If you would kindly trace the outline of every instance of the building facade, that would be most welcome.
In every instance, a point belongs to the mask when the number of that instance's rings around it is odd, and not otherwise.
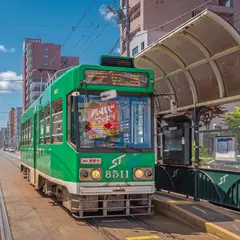
[[[22,93],[23,111],[30,106],[33,101],[38,98],[38,97],[44,89],[44,87],[49,78],[58,70],[66,67],[78,65],[79,63],[79,57],[61,57],[61,46],[57,44],[49,43],[43,43],[41,39],[24,38],[23,49],[22,70],[23,82],[22,89]]]
[[[14,141],[15,147],[18,147],[20,143],[21,135],[21,121],[22,107],[16,107],[15,110],[15,126]]]
[[[1,128],[0,131],[0,147],[6,147],[8,143],[8,133],[7,128]]]
[[[240,28],[239,13],[238,8],[240,8],[240,0],[213,0],[210,2],[206,0],[181,0],[183,1],[175,0],[129,0],[129,4],[130,10],[129,9],[130,21],[130,37],[131,41],[130,50],[131,55],[135,55],[152,43],[168,32],[174,29],[191,18],[206,8],[217,13],[226,19],[239,30]],[[125,55],[126,51],[125,40],[123,37],[120,42],[120,51],[121,55]],[[120,5],[122,9],[125,9],[125,0],[120,0]],[[120,34],[124,36],[123,31],[125,31],[124,27],[120,27]],[[199,5],[203,5],[202,7],[195,10]],[[149,30],[156,28],[153,32]],[[143,49],[140,44],[144,45]]]
[[[10,146],[13,147],[15,146],[15,136],[14,138],[15,134],[15,110],[16,109],[12,108],[9,113],[9,134]]]

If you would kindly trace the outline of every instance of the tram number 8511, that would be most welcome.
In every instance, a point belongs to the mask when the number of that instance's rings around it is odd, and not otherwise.
[[[129,178],[129,174],[128,170],[119,170],[121,171],[115,170],[107,170],[105,174],[105,177],[108,178],[115,178],[113,179],[119,178],[123,178],[121,179],[125,178],[123,179]]]

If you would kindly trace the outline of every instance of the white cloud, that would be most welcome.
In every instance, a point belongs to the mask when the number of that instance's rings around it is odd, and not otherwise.
[[[9,52],[15,52],[15,48],[11,48],[9,49],[4,46],[5,45],[0,45],[0,52],[6,52],[4,53]]]
[[[110,13],[109,10],[106,5],[102,5],[99,10],[101,16],[102,15],[103,16],[105,20],[109,21],[114,15],[111,11]]]
[[[11,90],[20,90],[22,87],[22,82],[17,80],[22,80],[22,75],[19,75],[15,72],[10,70],[5,72],[0,72],[0,94],[3,93],[11,92]]]
[[[120,54],[120,48],[116,48],[115,51],[116,53]]]

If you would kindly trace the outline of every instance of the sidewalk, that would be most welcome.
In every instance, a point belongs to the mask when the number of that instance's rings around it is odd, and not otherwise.
[[[239,213],[216,206],[207,202],[193,202],[192,200],[182,197],[178,195],[165,193],[161,192],[156,192],[154,198],[155,212],[159,212],[167,216],[178,220],[183,221],[202,229],[208,233],[212,234],[222,239],[231,240],[240,240],[240,213]]]

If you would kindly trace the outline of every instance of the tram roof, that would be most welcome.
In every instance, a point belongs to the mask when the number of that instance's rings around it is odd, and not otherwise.
[[[218,105],[238,101],[240,101],[240,36],[236,29],[220,16],[210,10],[205,10],[196,16],[161,38],[149,46],[135,57],[135,66],[141,68],[149,68],[153,70],[155,75],[155,90],[157,94],[166,93],[174,93],[178,111],[183,111],[194,107]],[[170,113],[170,104],[168,100],[158,96],[156,113],[163,114]]]

